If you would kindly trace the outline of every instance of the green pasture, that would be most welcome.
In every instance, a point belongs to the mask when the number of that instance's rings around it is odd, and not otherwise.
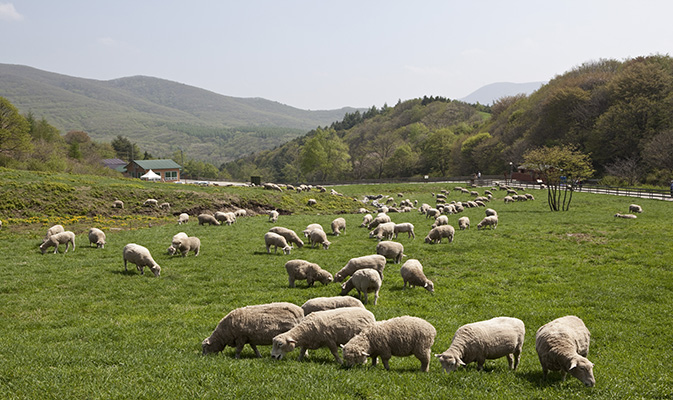
[[[565,399],[572,398],[670,398],[673,394],[673,245],[672,203],[576,192],[570,212],[549,212],[544,191],[531,191],[538,200],[504,205],[501,191],[489,206],[499,211],[499,228],[478,231],[475,227],[484,215],[484,208],[465,209],[473,228],[456,232],[455,242],[430,245],[423,242],[432,222],[416,212],[391,214],[392,221],[414,223],[417,238],[398,237],[408,258],[418,258],[435,286],[435,295],[420,288],[403,290],[398,264],[388,262],[378,305],[366,305],[379,321],[406,314],[424,318],[438,329],[432,352],[440,353],[448,348],[455,330],[461,325],[498,316],[518,317],[526,323],[526,339],[519,369],[510,372],[505,358],[489,361],[480,373],[473,364],[447,375],[433,357],[428,374],[419,372],[420,362],[413,357],[391,359],[389,372],[381,364],[341,368],[326,348],[311,352],[304,362],[296,361],[298,350],[279,361],[269,358],[270,346],[261,346],[262,360],[247,346],[237,361],[232,347],[215,356],[201,356],[201,341],[211,333],[221,318],[235,307],[286,300],[299,305],[312,297],[339,295],[339,284],[307,288],[304,280],[289,289],[284,263],[295,257],[312,261],[335,274],[352,257],[375,253],[376,242],[361,225],[362,215],[342,212],[335,205],[351,204],[347,198],[379,193],[432,203],[431,192],[454,186],[443,184],[336,186],[346,200],[315,210],[302,205],[307,194],[277,194],[292,215],[281,215],[276,224],[300,232],[310,223],[320,223],[329,232],[329,223],[339,215],[347,220],[346,234],[333,238],[330,249],[295,248],[290,255],[266,253],[262,235],[273,226],[264,215],[242,218],[232,226],[198,226],[194,215],[190,223],[179,227],[168,214],[155,222],[124,226],[114,218],[105,222],[108,243],[103,250],[87,246],[86,225],[101,226],[93,217],[82,218],[65,227],[78,234],[75,252],[42,255],[37,247],[52,220],[44,219],[21,228],[4,225],[0,232],[5,256],[0,271],[0,399],[131,399],[242,398],[256,399],[513,398]],[[592,334],[589,358],[595,365],[596,386],[588,389],[570,375],[564,383],[556,372],[544,380],[533,342],[537,328],[551,320],[571,313],[583,319]],[[123,268],[122,247],[132,242],[147,246],[163,270],[160,278]],[[202,240],[201,255],[182,258],[165,254],[173,235],[181,230]],[[638,202],[645,211],[634,220],[612,218],[615,212],[626,213],[631,202]],[[330,194],[309,194],[325,205]],[[451,193],[448,200],[468,200],[470,196]],[[172,212],[180,212],[180,196],[175,196]],[[458,216],[449,216],[455,228]],[[241,197],[246,189],[233,189]]]

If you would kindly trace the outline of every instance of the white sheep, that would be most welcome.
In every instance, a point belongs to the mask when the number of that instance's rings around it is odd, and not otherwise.
[[[445,371],[449,373],[456,370],[459,366],[463,366],[476,361],[478,370],[482,370],[486,360],[507,357],[510,369],[516,370],[519,362],[525,334],[525,327],[523,322],[517,318],[505,317],[498,317],[488,320],[471,323],[459,327],[454,336],[450,347],[442,353],[436,355]]]
[[[311,198],[307,201],[307,205],[309,206],[313,206],[317,204],[317,201],[315,199]]]
[[[323,230],[324,231],[323,227],[319,224],[315,223],[308,225],[305,230],[302,231],[303,235],[308,238],[311,231],[315,229]]]
[[[246,217],[247,215],[247,211],[244,209],[236,209],[234,212],[234,213],[237,218],[240,217]]]
[[[455,233],[455,229],[450,225],[442,225],[431,229],[428,234],[425,238],[425,242],[430,244],[441,243],[441,239],[445,237],[448,239],[448,243],[452,243],[454,238]]]
[[[366,227],[372,222],[373,218],[374,217],[370,214],[366,214],[363,218],[363,221],[360,227]]]
[[[349,280],[342,285],[341,295],[346,295],[354,288],[357,290],[359,299],[361,299],[361,294],[364,293],[364,304],[368,303],[368,292],[374,292],[374,305],[376,305],[379,297],[379,293],[382,283],[382,278],[377,270],[370,268],[366,268],[364,269],[360,269],[354,272]]]
[[[55,247],[54,254],[58,253],[58,247],[61,243],[67,245],[63,254],[67,253],[69,246],[72,245],[73,253],[75,250],[75,234],[70,231],[64,231],[49,236],[39,247],[43,255],[49,247]]]
[[[332,297],[319,297],[310,299],[301,306],[304,312],[305,317],[306,316],[313,312],[346,307],[357,307],[364,308],[364,306],[360,300],[354,297],[348,296],[336,296]]]
[[[162,209],[170,210],[170,203],[166,202],[162,203],[158,206]]]
[[[617,213],[613,216],[615,217],[627,219],[635,219],[638,217],[634,214],[623,214]]]
[[[51,236],[65,231],[63,226],[59,224],[53,226],[48,229],[45,236],[43,240],[43,243],[47,241],[49,238]]]
[[[436,218],[441,215],[441,213],[438,209],[434,208],[430,208],[426,210],[426,218]]]
[[[284,237],[276,233],[272,232],[267,232],[264,236],[267,253],[270,253],[270,247],[274,245],[274,253],[277,253],[277,248],[281,248],[285,254],[290,254],[292,248],[288,244]]]
[[[368,229],[371,230],[375,228],[379,225],[383,223],[386,223],[391,222],[391,218],[388,215],[384,214],[378,216],[371,221],[368,225]]]
[[[389,240],[393,238],[394,235],[395,223],[391,222],[387,222],[379,225],[372,231],[370,233],[369,237],[376,237],[380,241],[385,238]]]
[[[642,213],[642,208],[640,205],[634,204],[630,204],[629,207],[629,212],[633,212]]]
[[[404,263],[400,269],[400,273],[403,280],[403,289],[406,289],[408,283],[410,289],[415,286],[422,287],[434,294],[434,283],[425,276],[422,265],[418,259],[409,259]]]
[[[232,212],[223,212],[219,211],[214,214],[215,219],[216,219],[221,223],[226,223],[227,225],[231,225],[236,222],[236,217],[234,213]]]
[[[345,307],[328,310],[313,312],[291,329],[274,337],[271,354],[272,358],[279,360],[297,347],[300,347],[299,362],[303,359],[307,351],[324,347],[328,347],[338,363],[342,363],[338,350],[339,346],[346,343],[356,335],[375,322],[375,317],[370,311],[360,307]]]
[[[89,229],[88,233],[88,237],[90,244],[90,245],[95,243],[98,248],[103,248],[106,243],[106,237],[105,233],[101,230],[93,227]]]
[[[279,214],[279,212],[275,210],[270,210],[269,212],[268,210],[269,220],[269,221],[274,223],[278,220]]]
[[[179,232],[173,236],[171,243],[175,242],[177,239],[186,238],[189,236],[184,232]],[[169,255],[173,255],[176,253],[177,249],[172,244],[168,247],[167,251]]]
[[[158,200],[149,198],[144,201],[143,206],[151,206],[155,207],[158,206]]]
[[[486,225],[491,227],[491,229],[496,229],[498,224],[498,216],[496,215],[491,215],[493,216],[488,216],[483,219],[478,223],[477,228],[479,230],[483,228],[485,229]]]
[[[271,345],[274,337],[295,327],[304,317],[303,310],[295,304],[283,302],[253,305],[235,309],[228,313],[218,324],[216,328],[209,337],[202,341],[202,351],[204,355],[222,351],[227,345],[236,348],[235,358],[239,358],[244,345],[248,343],[258,357],[262,357],[256,346],[261,345]]]
[[[596,384],[593,372],[594,365],[587,358],[590,342],[590,332],[580,318],[571,315],[556,319],[540,327],[536,334],[536,342],[535,346],[543,371],[543,376],[546,380],[548,371],[561,371],[564,381],[568,372],[587,386],[592,387]]]
[[[460,230],[462,230],[469,229],[470,225],[470,221],[468,217],[466,216],[464,216],[458,219],[458,225]]]
[[[487,208],[485,211],[485,215],[488,216],[496,216],[498,215],[496,211],[497,210],[495,210],[491,208]]]
[[[327,239],[325,232],[321,229],[315,229],[309,232],[309,240],[312,248],[314,248],[316,244],[322,244],[323,248],[327,250],[331,244]]]
[[[219,226],[220,222],[212,215],[208,214],[203,213],[205,214],[201,214],[197,217],[199,225],[203,225],[207,224]]]
[[[390,241],[382,241],[377,244],[376,249],[376,253],[385,257],[393,260],[393,262],[397,264],[401,263],[402,258],[404,255],[404,247],[401,243]]]
[[[389,370],[389,361],[392,356],[403,357],[414,355],[421,363],[421,372],[428,372],[431,355],[431,347],[436,336],[436,329],[428,322],[420,318],[408,316],[401,316],[384,321],[380,321],[375,323],[350,340],[346,345],[342,346],[344,361],[347,366],[355,364],[365,364],[368,356],[372,358],[372,366],[376,366],[378,356],[380,356],[385,369]]]
[[[298,248],[302,248],[304,245],[304,243],[293,230],[283,227],[271,227],[269,231],[283,236],[290,245],[296,244]]]
[[[437,217],[436,216],[435,221],[431,227],[431,228],[435,228],[438,226],[448,225],[449,223],[448,217],[445,215],[441,215]]]
[[[509,203],[514,202],[514,200],[512,196],[505,196],[503,199],[505,204]]]
[[[123,249],[123,258],[125,271],[128,271],[127,266],[127,262],[130,262],[136,265],[142,276],[144,273],[144,267],[148,267],[153,272],[156,278],[160,276],[161,268],[155,261],[146,247],[133,243],[129,243]]]
[[[181,213],[178,217],[178,225],[184,224],[188,223],[189,219],[189,215],[186,213]]]
[[[120,200],[116,199],[117,200],[114,200],[112,204],[112,208],[119,208],[124,209],[124,202]]]
[[[181,237],[176,239],[174,238],[172,242],[172,247],[177,251],[181,253],[182,257],[186,257],[186,256],[189,251],[193,251],[195,256],[198,256],[200,252],[200,247],[201,243],[199,237]]]
[[[414,225],[410,223],[401,223],[399,224],[395,224],[394,231],[394,238],[397,238],[399,233],[403,233],[404,232],[408,233],[408,237],[415,238],[414,227]]]
[[[333,279],[332,274],[321,268],[318,264],[299,259],[286,261],[285,268],[288,274],[289,283],[289,287],[295,287],[295,280],[306,280],[309,287],[314,285],[312,284],[317,281],[325,285],[329,284]]]
[[[341,282],[347,277],[351,275],[357,270],[367,268],[372,268],[378,271],[381,277],[383,277],[383,273],[386,263],[386,259],[383,255],[373,254],[375,255],[370,255],[352,258],[348,261],[346,265],[335,274],[335,282]]]
[[[346,226],[346,222],[344,218],[340,217],[335,219],[331,222],[331,225],[332,231],[335,236],[339,236],[340,235],[342,230],[343,230],[345,234]]]

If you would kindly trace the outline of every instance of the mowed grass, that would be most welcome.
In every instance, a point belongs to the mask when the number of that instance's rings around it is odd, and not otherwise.
[[[40,255],[38,237],[0,231],[5,254],[0,275],[0,399],[39,399],[96,398],[134,399],[235,398],[377,399],[382,398],[670,398],[673,391],[673,340],[672,203],[576,192],[570,212],[549,212],[543,191],[533,191],[537,201],[504,205],[501,191],[489,206],[499,211],[500,224],[496,230],[476,230],[485,209],[468,209],[463,213],[473,222],[470,231],[457,231],[454,243],[429,245],[422,241],[433,222],[418,213],[390,214],[394,222],[412,222],[416,228],[416,240],[400,236],[407,258],[419,258],[436,289],[434,296],[422,289],[403,290],[398,264],[387,263],[378,306],[366,305],[379,321],[406,314],[424,318],[438,329],[432,353],[440,353],[448,348],[457,327],[501,315],[521,318],[528,328],[519,370],[510,372],[505,358],[487,362],[485,371],[477,372],[475,363],[447,375],[433,357],[428,374],[419,372],[420,362],[413,357],[391,359],[389,372],[381,364],[341,368],[326,348],[311,352],[304,362],[296,361],[298,350],[279,362],[270,358],[270,346],[260,346],[264,358],[258,360],[247,345],[238,361],[231,347],[218,355],[201,357],[201,341],[211,333],[221,318],[235,307],[286,300],[299,305],[312,297],[339,295],[338,284],[308,288],[304,280],[289,289],[284,263],[295,258],[310,260],[335,274],[350,258],[374,253],[376,243],[360,225],[363,215],[341,214],[347,221],[346,234],[336,237],[329,235],[330,249],[295,248],[290,255],[266,253],[262,235],[272,226],[265,216],[242,218],[233,226],[198,226],[194,217],[188,225],[171,224],[133,230],[107,231],[108,245],[103,249],[90,248],[85,234],[78,234],[76,252]],[[595,365],[596,388],[587,388],[570,375],[564,383],[558,373],[552,373],[545,382],[533,343],[537,328],[551,320],[571,313],[582,318],[592,334],[589,358]],[[376,185],[336,187],[346,195],[405,193],[408,198],[430,203],[439,185]],[[125,273],[121,255],[123,246],[131,241],[148,247],[163,270],[158,280],[148,270],[142,277],[131,264]],[[202,240],[200,256],[170,257],[165,253],[173,235],[181,230]],[[300,233],[310,223],[320,223],[329,232],[329,223],[338,215],[281,215],[277,223]],[[631,202],[642,204],[644,211],[635,221],[613,218],[614,212],[626,212]],[[448,199],[469,200],[469,196],[452,193]],[[450,223],[457,228],[457,216],[450,216]]]

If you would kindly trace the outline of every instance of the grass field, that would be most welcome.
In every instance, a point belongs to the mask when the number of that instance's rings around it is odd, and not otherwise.
[[[77,219],[77,249],[73,252],[41,255],[37,247],[51,220],[21,230],[3,226],[0,235],[6,253],[0,274],[0,399],[72,399],[295,398],[318,399],[443,398],[598,398],[673,398],[673,267],[671,203],[638,199],[645,212],[635,220],[613,219],[614,212],[627,212],[631,198],[576,193],[570,212],[549,212],[543,191],[532,191],[538,200],[505,205],[500,191],[490,206],[498,211],[500,223],[496,230],[476,230],[484,208],[465,210],[473,225],[469,231],[458,231],[452,244],[427,245],[422,241],[432,222],[417,213],[391,214],[393,222],[413,222],[417,238],[398,237],[409,258],[418,258],[435,286],[434,296],[422,289],[403,290],[398,265],[388,262],[378,305],[367,305],[379,321],[406,314],[424,318],[438,329],[433,352],[446,351],[458,326],[500,315],[521,318],[528,328],[519,370],[510,372],[505,358],[487,362],[485,371],[478,372],[474,363],[447,375],[433,357],[429,373],[421,373],[415,357],[390,359],[391,370],[386,372],[381,364],[342,369],[326,348],[311,352],[304,362],[296,362],[297,350],[279,362],[270,358],[270,346],[260,346],[264,358],[258,360],[247,345],[238,361],[231,347],[216,356],[201,356],[201,341],[212,332],[220,319],[234,307],[285,300],[300,305],[311,297],[339,295],[338,284],[308,288],[301,280],[295,288],[288,288],[284,262],[297,257],[315,262],[335,274],[351,257],[374,253],[376,243],[360,225],[362,215],[341,214],[347,221],[346,234],[331,239],[331,249],[294,249],[291,255],[266,254],[262,236],[272,225],[265,216],[243,218],[231,226],[198,226],[194,218],[188,225],[158,224],[148,228],[105,226],[108,242],[104,249],[89,248],[84,226],[97,224],[95,219]],[[595,365],[596,386],[588,389],[570,375],[564,383],[556,372],[545,381],[534,347],[535,330],[546,322],[571,313],[582,318],[592,334],[589,358]],[[431,192],[450,186],[435,184],[337,186],[346,196],[405,193],[405,197],[431,203]],[[133,242],[147,246],[163,269],[161,277],[124,271],[121,254],[124,245]],[[201,256],[181,258],[165,254],[172,236],[181,230],[202,240]],[[323,215],[301,209],[299,214],[281,215],[277,224],[299,232],[310,223],[319,222],[327,230],[336,210]],[[451,193],[448,199],[467,200],[468,196]],[[174,203],[173,212],[180,209],[179,199]],[[450,216],[451,224],[457,227],[456,216]]]

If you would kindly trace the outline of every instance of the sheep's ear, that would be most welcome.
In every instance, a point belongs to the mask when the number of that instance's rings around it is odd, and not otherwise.
[[[289,343],[296,344],[296,340],[295,340],[292,338],[288,338],[287,341]]]
[[[458,359],[458,364],[461,366],[465,366],[466,364],[460,359]]]
[[[361,354],[366,357],[368,357],[371,355],[363,351]]]
[[[427,288],[428,287],[428,283],[427,282],[424,284],[424,288]]]
[[[435,354],[433,355],[437,358],[441,358],[442,354]]]
[[[573,370],[572,369],[577,367],[577,363],[576,361],[572,361],[571,366],[570,364],[569,370]]]
[[[340,346],[342,349],[346,346],[344,344],[340,344]]]

